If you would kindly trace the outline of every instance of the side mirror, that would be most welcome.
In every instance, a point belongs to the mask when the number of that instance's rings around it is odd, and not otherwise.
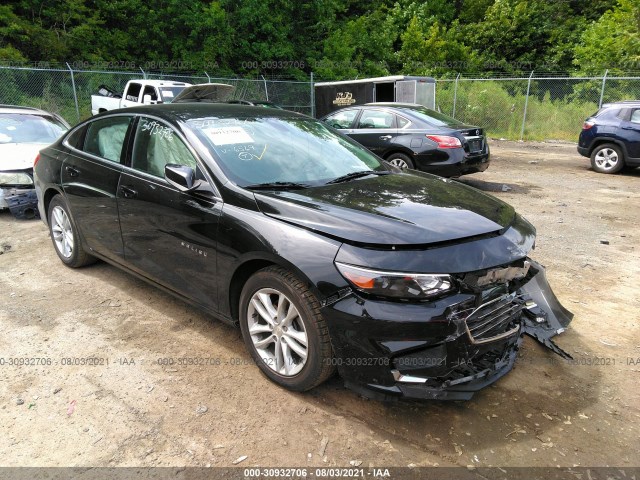
[[[143,96],[143,104],[149,105],[150,104],[155,104],[156,102],[152,100],[152,99],[151,95],[148,94]]]
[[[187,166],[174,164],[165,164],[164,173],[165,178],[171,185],[184,192],[192,191],[198,187],[200,183],[196,178],[195,172],[193,168]]]

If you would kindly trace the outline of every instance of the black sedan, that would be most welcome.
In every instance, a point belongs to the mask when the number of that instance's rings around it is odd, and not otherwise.
[[[524,333],[528,333],[559,353],[564,354],[549,338],[564,330],[571,316],[558,302],[546,282],[544,268],[527,257],[535,242],[535,229],[507,204],[464,185],[424,173],[390,168],[362,147],[318,121],[292,112],[237,105],[183,103],[131,108],[104,113],[76,126],[57,142],[42,151],[34,169],[39,206],[60,260],[69,267],[81,267],[101,258],[201,308],[225,322],[238,325],[253,360],[270,379],[289,389],[303,391],[322,383],[337,369],[348,386],[371,396],[465,399],[511,370]]]
[[[486,170],[489,166],[490,158],[489,148],[483,128],[464,124],[453,118],[420,105],[396,103],[372,103],[364,105],[346,108],[321,118],[325,123],[347,135],[390,163],[403,169],[411,168],[447,177],[454,177]]]

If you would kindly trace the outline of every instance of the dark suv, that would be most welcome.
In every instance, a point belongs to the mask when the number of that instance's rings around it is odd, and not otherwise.
[[[466,174],[484,171],[489,167],[489,149],[484,130],[479,127],[465,124],[453,118],[417,104],[389,103],[371,103],[341,109],[322,118],[325,123],[347,135],[393,165],[403,169],[412,168],[447,177],[455,177]]]
[[[579,139],[577,150],[582,155],[591,158],[591,164],[594,170],[600,173],[618,173],[624,166],[635,167],[640,166],[640,101],[635,100],[605,104],[593,115],[585,120]]]

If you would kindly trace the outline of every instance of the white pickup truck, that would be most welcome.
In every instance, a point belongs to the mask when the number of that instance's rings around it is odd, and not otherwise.
[[[193,85],[189,83],[159,80],[131,80],[126,84],[124,92],[121,96],[102,84],[99,89],[99,93],[91,97],[93,115],[110,110],[134,106],[166,103],[170,103],[176,100],[181,101],[212,101],[216,102],[228,100],[234,89],[232,85],[216,83],[209,83]]]
[[[106,111],[121,108],[145,104],[170,103],[184,88],[192,85],[188,83],[159,80],[131,80],[126,84],[123,95],[118,94],[104,86],[100,86],[99,94],[91,96],[92,112],[93,115]]]

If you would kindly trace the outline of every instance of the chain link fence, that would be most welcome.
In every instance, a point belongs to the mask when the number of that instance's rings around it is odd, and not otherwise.
[[[529,76],[517,77],[496,76],[490,77],[457,75],[453,78],[437,79],[436,104],[439,110],[466,123],[483,126],[491,137],[515,140],[561,140],[576,141],[584,119],[595,112],[602,103],[624,100],[640,99],[640,75],[611,76],[605,71],[602,76],[588,77],[541,75],[531,72]],[[0,65],[0,104],[33,106],[60,114],[71,123],[89,117],[91,113],[91,95],[96,93],[100,85],[106,85],[116,91],[123,91],[128,80],[142,78],[180,81],[194,84],[209,82],[227,83],[235,87],[232,99],[242,100],[269,101],[288,109],[313,116],[315,112],[313,74],[308,81],[211,77],[207,72],[196,75],[149,73],[142,70],[128,71],[78,70],[70,68],[37,68]]]
[[[470,78],[459,75],[455,78],[437,80],[436,103],[441,112],[451,115],[463,122],[484,127],[490,137],[514,140],[561,140],[576,141],[585,118],[595,113],[603,103],[619,101],[640,99],[640,76],[608,76],[606,71],[599,77],[583,77],[537,76],[534,71],[528,77],[516,77]]]
[[[115,71],[77,70],[70,68],[39,68],[8,66],[0,66],[0,104],[31,106],[59,114],[72,123],[91,116],[91,95],[96,94],[100,85],[105,85],[117,92],[122,92],[127,82],[133,79],[153,79],[179,81],[193,84],[214,82],[230,84],[236,87],[231,98],[237,100],[270,101],[287,109],[310,115],[314,113],[313,99],[313,81],[300,81],[211,77],[206,73],[199,75],[167,74],[150,73],[142,71]]]

